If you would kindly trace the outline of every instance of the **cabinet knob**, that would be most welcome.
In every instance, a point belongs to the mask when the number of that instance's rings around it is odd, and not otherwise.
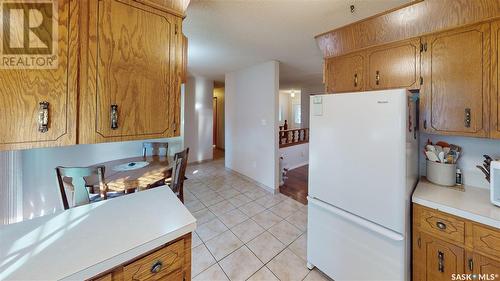
[[[441,222],[436,222],[436,226],[441,230],[445,230],[447,226],[446,225],[445,223]]]
[[[161,261],[159,260],[154,263],[153,264],[151,267],[150,272],[153,273],[157,273],[161,271],[163,265]]]
[[[118,105],[114,104],[112,105],[111,106],[111,116],[110,114],[111,120],[111,129],[114,130],[118,129]]]
[[[39,103],[38,122],[38,131],[42,133],[44,133],[48,131],[49,116],[49,102],[45,101]]]
[[[379,85],[380,81],[380,71],[377,70],[376,73],[376,85]]]
[[[354,74],[354,87],[357,87],[358,85],[358,75],[356,74]]]

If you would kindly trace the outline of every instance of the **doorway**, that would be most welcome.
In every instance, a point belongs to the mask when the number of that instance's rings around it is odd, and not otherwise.
[[[218,128],[218,109],[217,111],[218,106],[218,102],[217,97],[214,96],[213,99],[213,145],[215,149],[217,146]]]

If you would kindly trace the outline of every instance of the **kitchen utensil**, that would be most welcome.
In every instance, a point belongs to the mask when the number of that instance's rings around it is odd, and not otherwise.
[[[450,146],[450,144],[446,142],[442,141],[440,141],[435,144],[444,148],[446,147],[447,148],[451,147]]]
[[[486,180],[489,182],[490,180],[490,173],[483,167],[479,165],[475,166],[482,171],[485,175]]]
[[[439,159],[437,155],[432,151],[426,151],[425,153],[426,155],[428,160],[434,162],[439,162]]]
[[[445,156],[444,151],[440,151],[442,152],[439,152],[438,156],[439,160],[441,163],[445,163]]]

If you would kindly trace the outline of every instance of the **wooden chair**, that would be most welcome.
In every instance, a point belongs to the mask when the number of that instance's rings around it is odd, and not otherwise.
[[[167,157],[168,155],[168,143],[166,142],[144,142],[143,145],[143,157],[146,157],[147,155],[148,150],[151,150],[151,155],[154,156],[163,156]],[[165,150],[165,154],[163,155],[160,154],[160,150],[163,149]]]
[[[69,209],[69,208],[87,204],[105,199],[107,199],[107,187],[104,181],[104,173],[105,169],[104,166],[92,167],[59,167],[55,168],[57,176],[64,209]],[[88,186],[85,179],[91,177],[97,177],[99,184],[100,192],[96,194],[92,193],[93,188]]]
[[[172,174],[170,182],[166,183],[184,204],[183,193],[183,185],[185,178],[185,173],[187,166],[188,160],[189,148],[187,148],[183,151],[179,152],[175,154],[174,159],[174,165],[172,169]]]
[[[74,207],[124,195],[124,192],[108,192],[108,188],[104,180],[105,166],[89,167],[62,167],[58,166],[56,170],[60,191],[64,209],[68,209]],[[99,185],[99,191],[95,193],[94,187],[87,184],[87,180],[91,178],[97,178]]]

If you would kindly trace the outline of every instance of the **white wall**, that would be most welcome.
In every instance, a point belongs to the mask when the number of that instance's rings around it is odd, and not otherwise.
[[[303,144],[295,145],[287,147],[281,148],[279,149],[279,153],[283,158],[284,168],[291,170],[308,164],[309,156],[309,143],[305,143]]]
[[[281,111],[281,119],[279,123],[280,126],[284,125],[284,121],[287,120],[288,125],[290,122],[290,115],[291,117],[290,108],[290,94],[286,91],[281,91],[280,89],[279,94],[279,107],[278,111]]]
[[[312,85],[306,86],[301,89],[301,103],[302,117],[301,115],[302,121],[302,127],[304,128],[308,128],[309,126],[310,102],[310,95],[315,94],[324,94],[324,86],[323,84],[320,84],[316,85]]]
[[[225,142],[225,163],[227,167],[256,181],[268,189],[273,191],[278,188],[278,102],[279,76],[279,62],[271,61],[226,74],[225,89],[225,108],[226,118],[225,123],[226,127]]]
[[[189,156],[189,162],[195,162],[212,159],[213,157],[213,149],[212,145],[213,141],[213,80],[198,76],[189,77],[185,86],[184,119],[184,145],[190,149]]]
[[[439,141],[443,141],[461,146],[462,148],[462,153],[457,165],[461,170],[463,174],[463,179],[465,184],[468,185],[485,188],[489,188],[489,184],[485,179],[483,173],[479,171],[480,170],[474,166],[478,165],[482,165],[484,159],[482,155],[486,154],[491,156],[494,158],[500,158],[500,140],[496,140],[475,138],[462,137],[444,136],[432,135],[421,133],[420,142],[421,150],[422,152],[428,139],[435,143]],[[419,153],[420,157],[420,174],[424,176],[426,172],[425,159],[423,153]]]
[[[51,213],[62,208],[59,190],[55,171],[55,167],[60,166],[88,166],[99,163],[117,159],[138,156],[142,155],[142,141],[132,141],[127,142],[81,145],[53,148],[46,148],[26,150],[22,151],[22,163],[24,218],[27,219],[40,216]],[[182,150],[182,141],[180,137],[179,138],[163,139],[156,139],[153,141],[165,141],[169,142],[169,153],[172,154],[178,151]]]

